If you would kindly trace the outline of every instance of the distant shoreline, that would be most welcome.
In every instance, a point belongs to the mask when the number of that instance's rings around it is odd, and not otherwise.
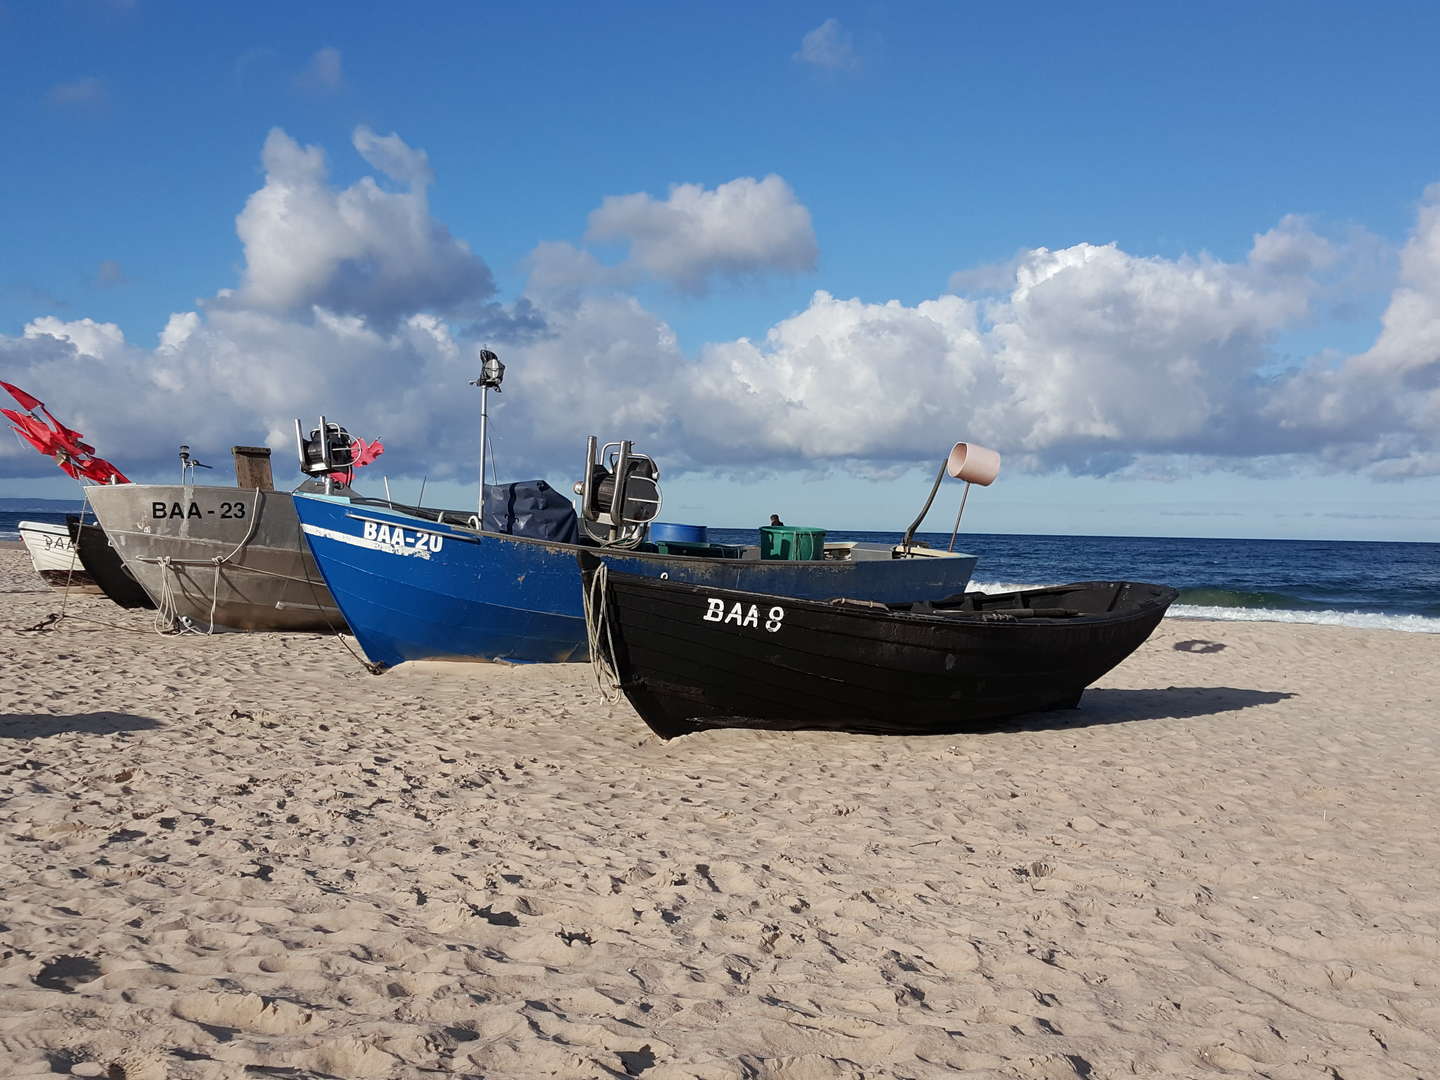
[[[9,513],[43,512],[54,513],[70,513],[77,512],[86,504],[84,499],[60,499],[0,497],[0,512]]]

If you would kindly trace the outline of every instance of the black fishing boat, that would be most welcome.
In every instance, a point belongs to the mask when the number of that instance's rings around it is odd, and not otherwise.
[[[110,543],[104,529],[96,522],[85,522],[77,515],[67,515],[67,526],[78,560],[84,570],[109,599],[124,608],[155,608],[154,602],[132,575]]]
[[[1077,706],[1085,688],[1132,653],[1148,638],[1178,594],[1166,586],[1118,581],[1090,582],[990,595],[974,592],[936,603],[884,604],[844,600],[808,601],[638,577],[606,570],[582,556],[589,617],[598,661],[609,666],[620,688],[648,725],[663,738],[711,727],[812,728],[878,733],[919,734],[961,730],[1005,716]]]

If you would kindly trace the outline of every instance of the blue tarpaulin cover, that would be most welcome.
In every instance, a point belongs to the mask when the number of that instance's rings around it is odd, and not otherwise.
[[[570,544],[580,542],[577,516],[570,500],[543,480],[533,480],[507,484],[485,485],[483,508],[483,528],[489,531]]]

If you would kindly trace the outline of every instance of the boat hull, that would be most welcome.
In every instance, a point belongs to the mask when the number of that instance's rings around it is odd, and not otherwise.
[[[1077,705],[1085,688],[1132,653],[1150,635],[1177,594],[1169,588],[1122,582],[1091,583],[984,598],[980,603],[1003,613],[1008,607],[1069,607],[1084,614],[1050,618],[987,614],[911,614],[846,603],[829,604],[698,587],[607,572],[602,614],[610,629],[607,651],[625,694],[651,729],[665,738],[709,727],[811,728],[894,734],[919,734],[961,730],[1004,717]]]
[[[20,521],[17,528],[35,569],[48,584],[55,588],[90,593],[99,593],[101,589],[86,570],[81,561],[65,525],[46,522]]]
[[[92,508],[123,563],[150,596],[198,626],[251,631],[331,631],[345,628],[343,621],[301,536],[291,493],[237,487],[128,484],[92,487],[86,491]]]
[[[132,609],[154,609],[155,603],[126,567],[116,551],[111,546],[103,529],[98,523],[82,521],[78,515],[68,515],[67,526],[79,559],[86,572],[105,595],[113,602],[122,607]]]
[[[937,598],[962,592],[976,560],[968,555],[873,561],[828,561],[795,562],[704,558],[595,548],[478,531],[379,507],[298,494],[295,503],[304,531],[327,585],[369,660],[389,667],[410,660],[542,662],[580,661],[588,657],[578,553],[588,551],[622,572],[734,587],[753,586],[784,595],[812,596],[857,595],[871,600]]]

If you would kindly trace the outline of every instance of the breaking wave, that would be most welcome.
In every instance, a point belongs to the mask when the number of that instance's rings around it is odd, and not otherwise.
[[[1419,615],[1333,610],[1294,610],[1255,608],[1241,608],[1177,603],[1169,609],[1166,617],[1211,619],[1237,621],[1303,623],[1365,629],[1381,629],[1397,631],[1425,633],[1440,633],[1440,618]]]
[[[1169,609],[1166,618],[1187,618],[1235,621],[1301,623],[1363,629],[1381,629],[1406,632],[1440,633],[1440,617],[1416,614],[1400,614],[1370,611],[1341,610],[1279,592],[1251,592],[1208,587],[1180,590],[1180,600]],[[970,587],[988,593],[1000,593],[1048,586],[1039,584],[972,581]]]

